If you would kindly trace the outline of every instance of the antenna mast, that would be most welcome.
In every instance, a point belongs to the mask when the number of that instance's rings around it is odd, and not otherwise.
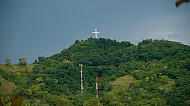
[[[97,75],[96,78],[96,96],[98,100],[98,81],[99,79]]]
[[[80,68],[81,76],[81,94],[83,94],[83,82],[82,75],[83,77],[82,72],[83,64],[79,64]]]

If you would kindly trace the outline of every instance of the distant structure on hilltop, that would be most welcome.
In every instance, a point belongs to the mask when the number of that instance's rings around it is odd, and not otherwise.
[[[20,58],[19,60],[19,64],[22,65],[27,65],[27,63],[26,58]]]
[[[98,39],[96,38],[98,38],[98,34],[99,34],[101,33],[97,31],[97,30],[96,28],[94,32],[91,32],[94,34],[94,38]]]

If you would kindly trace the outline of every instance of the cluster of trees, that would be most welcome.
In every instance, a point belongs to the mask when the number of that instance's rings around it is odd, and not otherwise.
[[[26,58],[19,58],[19,65],[27,65],[27,63]],[[5,65],[11,65],[11,59],[10,58],[6,58],[5,61]]]
[[[176,106],[181,105],[189,105],[190,95],[190,56],[190,46],[184,45],[180,43],[163,40],[144,40],[137,45],[134,45],[127,41],[123,42],[118,42],[115,40],[101,38],[97,39],[90,38],[84,41],[77,41],[67,49],[62,50],[61,52],[50,57],[39,57],[37,61],[34,62],[35,66],[32,72],[27,73],[23,72],[19,74],[0,70],[0,75],[4,78],[16,84],[18,88],[15,91],[13,95],[22,96],[26,100],[22,103],[38,104],[61,105],[89,106],[94,105],[124,106],[128,105],[132,106],[141,105],[155,105],[159,106],[168,105]],[[121,76],[131,75],[136,80],[128,85],[115,90],[114,84],[111,83]],[[84,64],[83,71],[84,90],[82,96],[80,89],[80,68],[77,64]],[[95,77],[100,76],[99,85],[99,99],[95,99]]]

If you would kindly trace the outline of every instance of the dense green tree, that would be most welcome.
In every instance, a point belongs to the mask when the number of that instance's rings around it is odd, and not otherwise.
[[[19,64],[22,65],[27,65],[27,63],[26,58],[20,58],[19,60]]]

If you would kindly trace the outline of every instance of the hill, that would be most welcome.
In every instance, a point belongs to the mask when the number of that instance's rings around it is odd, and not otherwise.
[[[68,48],[63,50],[59,53],[53,55],[49,57],[39,57],[38,60],[32,68],[33,70],[26,72],[26,67],[22,69],[23,71],[19,73],[14,71],[5,71],[5,68],[1,68],[0,75],[5,79],[12,82],[17,86],[14,95],[18,95],[23,96],[27,103],[33,104],[38,101],[36,105],[44,104],[55,105],[73,105],[78,106],[87,105],[91,105],[91,103],[102,105],[119,106],[123,106],[130,105],[128,106],[147,105],[159,105],[157,106],[170,105],[174,106],[183,105],[189,105],[190,93],[188,89],[190,89],[190,46],[184,45],[178,42],[174,42],[165,40],[144,40],[137,45],[132,44],[128,41],[118,42],[115,40],[101,38],[97,39],[89,38],[90,39],[79,41],[75,41],[75,43]],[[83,64],[83,85],[84,87],[83,94],[81,94],[80,83],[80,69],[79,64]],[[97,75],[100,78],[98,83],[99,87],[99,97],[98,102],[95,96],[95,79]]]

